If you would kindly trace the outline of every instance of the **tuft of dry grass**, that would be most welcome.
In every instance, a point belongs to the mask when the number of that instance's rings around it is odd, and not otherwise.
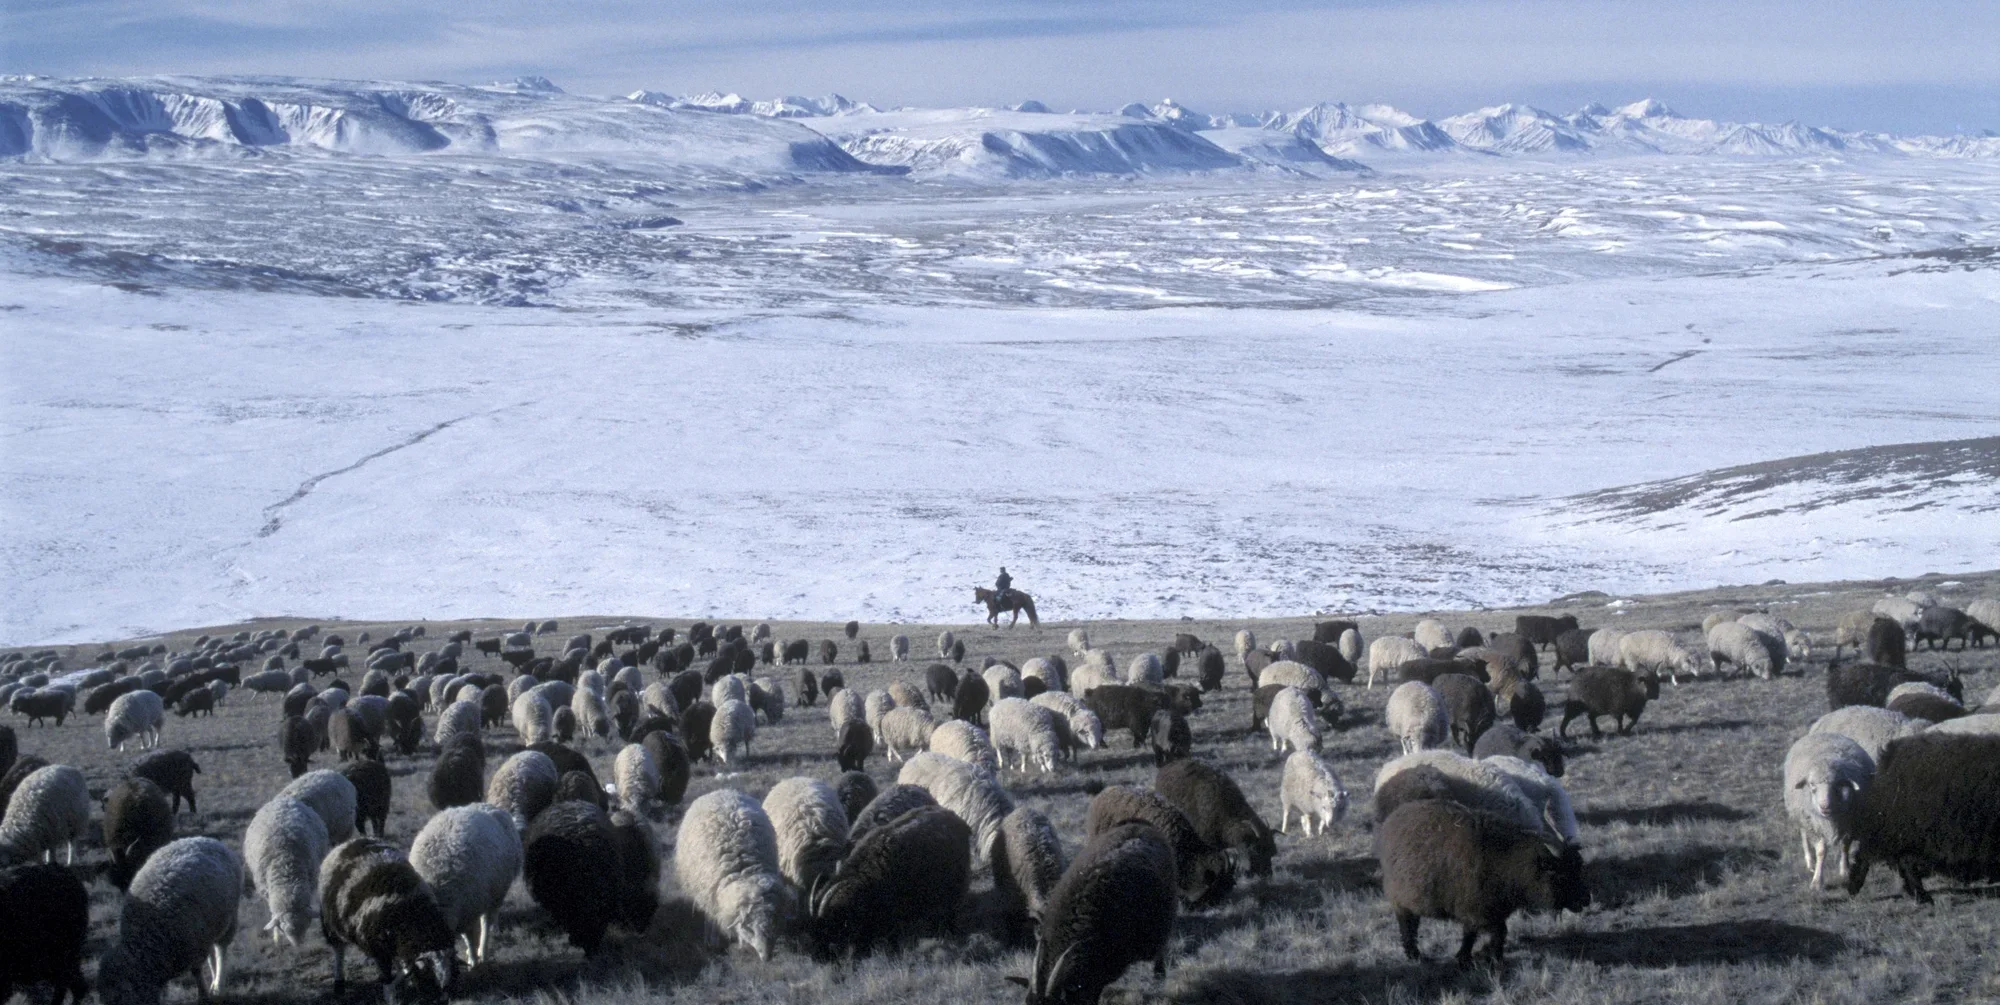
[[[1221,906],[1182,917],[1173,966],[1163,983],[1136,967],[1105,999],[1202,1003],[1954,1002],[2000,1000],[1991,954],[2000,937],[2000,890],[1932,881],[1939,904],[1927,909],[1900,897],[1886,873],[1858,897],[1811,892],[1777,791],[1785,749],[1824,710],[1824,655],[1779,681],[1717,679],[1666,687],[1630,737],[1575,741],[1566,783],[1578,810],[1594,903],[1586,913],[1516,917],[1505,972],[1404,961],[1379,885],[1369,791],[1375,771],[1397,748],[1381,724],[1388,688],[1340,687],[1349,712],[1324,753],[1355,797],[1348,819],[1324,836],[1283,835],[1273,878],[1246,882]],[[517,887],[503,912],[490,961],[465,975],[457,994],[466,999],[539,1005],[622,1005],[665,998],[701,1002],[998,1002],[1020,998],[1003,976],[1027,972],[1029,949],[1000,939],[989,875],[977,873],[956,934],[867,959],[819,965],[791,945],[768,962],[711,942],[700,918],[664,869],[662,908],[645,933],[614,933],[599,956],[584,960]],[[1575,612],[1587,626],[1667,627],[1693,639],[1702,616],[1714,608],[1768,608],[1829,642],[1834,620],[1889,590],[1924,585],[1960,607],[1974,596],[2000,594],[2000,573],[1915,582],[1746,587],[1620,600],[1595,594],[1536,611],[1425,612],[1360,619],[1367,637],[1407,630],[1418,617],[1510,630],[1514,613]],[[275,747],[278,698],[235,693],[213,718],[168,718],[164,744],[189,749],[200,763],[201,813],[180,815],[181,834],[209,834],[238,847],[251,814],[289,778]],[[1197,753],[1230,771],[1265,818],[1276,821],[1281,760],[1249,725],[1250,690],[1232,654],[1226,684],[1192,720]],[[280,1004],[331,998],[328,953],[316,937],[297,949],[258,938],[264,907],[246,901],[224,1001]],[[1051,776],[1005,772],[1002,780],[1018,800],[1046,811],[1071,851],[1079,846],[1090,784],[1150,784],[1153,759],[1121,733]],[[760,730],[747,764],[699,767],[687,799],[725,785],[759,795],[789,775],[836,776],[824,703]],[[1191,631],[1227,650],[1235,629],[1252,626],[1261,640],[1310,637],[1309,618],[1259,621],[1093,622],[1086,627],[1122,668],[1141,649],[1162,649],[1176,632]],[[80,715],[58,729],[15,724],[23,750],[83,769],[100,799],[136,754],[104,750],[100,720]],[[973,669],[987,655],[1015,661],[1061,651],[1071,623],[1046,623],[1039,629],[954,625]],[[396,789],[389,836],[407,843],[430,812],[423,790],[432,752],[388,757]],[[900,677],[919,683],[928,660],[853,665],[839,624],[778,624],[779,637],[838,640],[849,686],[872,691]],[[2000,649],[1912,654],[1913,667],[1958,667],[1975,702],[2000,679]],[[94,879],[90,956],[101,954],[115,933],[117,893]],[[862,634],[880,654],[899,631],[924,653],[942,625],[864,625]],[[1425,952],[1444,960],[1456,945],[1455,927],[1426,923]],[[542,646],[626,620],[571,616]],[[461,626],[487,636],[512,624],[430,623],[421,651]],[[518,746],[505,725],[488,732],[489,770]],[[615,747],[584,747],[607,780]],[[875,757],[867,767],[879,783],[893,782],[897,766]],[[677,809],[658,825],[664,854],[670,855]],[[1564,682],[1545,673],[1541,683],[1558,709]],[[93,844],[78,869],[95,873],[106,858]],[[358,1004],[377,1000],[364,980],[346,998]],[[339,623],[348,636],[397,625]],[[242,627],[294,627],[306,621],[282,618]],[[475,655],[471,668],[505,670],[497,660]],[[177,1003],[194,995],[184,981],[170,991]],[[685,626],[689,619],[640,618],[650,624]],[[199,629],[163,639],[183,648]]]

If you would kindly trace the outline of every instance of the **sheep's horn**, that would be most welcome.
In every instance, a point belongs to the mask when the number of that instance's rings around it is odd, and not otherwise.
[[[1044,982],[1042,994],[1046,995],[1050,993],[1050,989],[1060,987],[1060,978],[1063,974],[1065,966],[1073,953],[1089,940],[1082,940],[1072,943],[1063,950],[1052,965]]]
[[[1045,940],[1038,934],[1036,939],[1034,955],[1031,967],[1029,986],[1029,991],[1038,997],[1044,994],[1045,973],[1042,965],[1045,957]]]

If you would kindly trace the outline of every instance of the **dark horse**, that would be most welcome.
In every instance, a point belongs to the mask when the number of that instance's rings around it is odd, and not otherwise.
[[[988,623],[997,627],[997,619],[1001,613],[1012,612],[1013,616],[1010,627],[1016,624],[1023,613],[1029,618],[1031,626],[1038,627],[1039,622],[1032,597],[1019,590],[1010,590],[1006,599],[1002,601],[996,591],[982,587],[975,587],[975,601],[985,604],[989,612]]]

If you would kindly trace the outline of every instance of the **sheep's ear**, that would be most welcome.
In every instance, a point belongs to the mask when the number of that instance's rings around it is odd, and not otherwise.
[[[1028,979],[1018,976],[1012,975],[1008,975],[1003,978],[1008,982],[1012,983],[1024,988],[1032,988]]]
[[[1807,780],[1803,779],[1794,784],[1794,789],[1802,789],[1806,788],[1808,784]]]

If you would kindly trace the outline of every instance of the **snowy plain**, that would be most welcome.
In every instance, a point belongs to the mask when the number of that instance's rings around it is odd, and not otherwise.
[[[1006,563],[1050,618],[1221,616],[1535,602],[1580,589],[1622,591],[1990,568],[2000,553],[2000,441],[1910,451],[1894,463],[1819,452],[1994,437],[2000,430],[2000,163],[1879,156],[1438,158],[1325,177],[1251,169],[946,181],[798,159],[794,124],[683,110],[702,157],[677,159],[605,144],[369,156],[296,150],[0,160],[0,635],[9,644],[112,637],[274,614],[395,618],[614,615],[972,620],[970,588]],[[1793,458],[1779,478],[1710,471]]]

